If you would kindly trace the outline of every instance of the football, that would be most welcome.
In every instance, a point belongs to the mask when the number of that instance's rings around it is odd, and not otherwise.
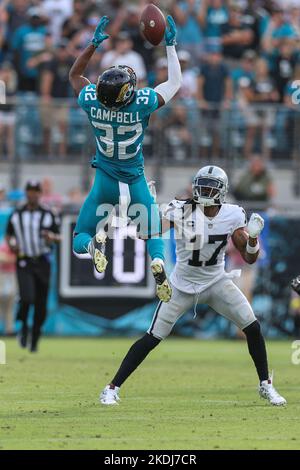
[[[140,29],[142,34],[152,45],[156,46],[161,43],[162,39],[163,39],[166,27],[166,21],[164,16],[160,9],[152,4],[148,4],[145,8],[142,13],[140,21]]]

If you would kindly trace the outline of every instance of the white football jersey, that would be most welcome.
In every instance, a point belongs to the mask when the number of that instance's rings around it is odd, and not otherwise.
[[[244,209],[239,206],[225,203],[221,207],[218,213],[215,217],[211,218],[206,217],[203,212],[202,207],[190,201],[185,201],[173,200],[168,206],[163,215],[164,218],[174,223],[176,242],[176,265],[171,275],[171,283],[179,290],[189,293],[199,293],[219,280],[225,275],[225,252],[227,243],[234,231],[247,225],[247,218]]]

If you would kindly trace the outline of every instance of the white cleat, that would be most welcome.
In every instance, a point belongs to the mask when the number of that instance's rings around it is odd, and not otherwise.
[[[282,406],[287,404],[287,403],[286,399],[279,394],[276,390],[273,385],[273,371],[269,380],[262,381],[258,388],[259,394],[261,398],[267,399],[270,403],[271,404],[275,406]]]
[[[106,405],[118,405],[120,400],[119,396],[118,395],[120,388],[118,387],[111,388],[111,386],[107,385],[101,393],[99,399],[101,404]]]
[[[163,302],[169,302],[171,298],[172,294],[172,289],[167,278],[165,270],[163,261],[157,258],[152,261],[151,266],[151,270],[155,280],[156,284],[156,292],[159,299]]]
[[[88,250],[92,258],[95,268],[98,273],[103,273],[106,269],[108,262],[105,253],[106,238],[107,238],[106,234],[102,232],[98,232],[93,238],[89,245],[89,249]]]

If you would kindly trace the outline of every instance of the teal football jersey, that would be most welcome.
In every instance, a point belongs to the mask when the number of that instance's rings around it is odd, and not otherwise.
[[[92,126],[96,142],[96,154],[93,161],[93,166],[103,170],[113,177],[122,182],[131,183],[144,175],[144,161],[142,147],[145,131],[148,125],[150,115],[158,108],[158,98],[156,92],[150,88],[145,88],[137,90],[131,103],[117,110],[106,109],[97,99],[95,84],[91,84],[82,89],[78,99],[79,106],[87,113],[90,122]]]

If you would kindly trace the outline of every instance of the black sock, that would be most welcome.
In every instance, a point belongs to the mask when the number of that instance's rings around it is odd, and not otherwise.
[[[294,334],[296,337],[300,336],[300,316],[298,313],[294,318]]]
[[[257,320],[243,330],[246,336],[248,345],[248,349],[251,356],[254,362],[260,381],[268,380],[269,377],[268,368],[267,354],[264,339],[262,335],[259,322]]]
[[[131,374],[141,363],[146,357],[152,349],[153,349],[162,341],[158,339],[151,335],[147,334],[140,339],[132,345],[127,354],[123,360],[119,369],[111,384],[115,386],[120,387]]]

